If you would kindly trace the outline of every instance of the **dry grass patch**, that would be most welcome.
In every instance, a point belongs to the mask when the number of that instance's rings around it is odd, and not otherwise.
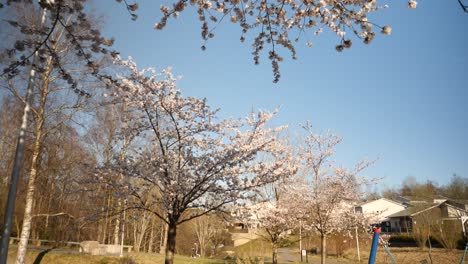
[[[135,253],[129,254],[122,258],[115,256],[93,256],[85,254],[69,254],[54,252],[49,252],[40,257],[41,252],[29,251],[26,258],[26,264],[100,264],[164,264],[164,256],[159,254]],[[194,264],[225,264],[224,260],[193,258],[176,255],[175,258],[175,263]],[[8,264],[14,264],[16,256],[16,251],[9,253]]]
[[[423,263],[424,259],[427,263],[440,264],[454,264],[459,263],[463,255],[463,250],[449,250],[437,248],[432,250],[431,254],[432,258],[432,263],[429,254],[429,249],[422,250],[418,248],[390,248],[391,253],[395,259],[397,264],[418,264]],[[376,260],[376,264],[391,264],[392,262],[390,258],[386,252],[384,248],[379,247],[377,254]],[[352,263],[358,263],[358,260],[356,250],[347,250],[344,257]],[[364,248],[361,252],[361,263],[367,263],[369,255],[370,250]]]

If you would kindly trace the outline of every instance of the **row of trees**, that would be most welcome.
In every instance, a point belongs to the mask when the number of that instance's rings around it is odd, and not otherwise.
[[[244,219],[249,219],[251,224],[257,224],[265,233],[264,237],[272,244],[273,254],[273,263],[277,263],[277,250],[282,240],[291,230],[300,229],[320,236],[321,263],[325,263],[327,255],[327,238],[333,234],[352,232],[357,228],[368,228],[369,220],[362,216],[354,214],[354,205],[365,196],[363,190],[377,180],[360,176],[361,172],[373,163],[365,160],[358,162],[353,169],[347,169],[338,164],[333,158],[336,146],[341,142],[342,138],[328,131],[322,135],[314,133],[310,125],[304,126],[306,134],[300,146],[295,152],[295,158],[298,172],[281,182],[270,186],[264,193],[266,197],[266,202],[255,204],[246,208]]]
[[[448,197],[452,199],[468,200],[468,179],[460,175],[454,174],[450,180],[450,181],[445,184],[441,185],[433,181],[419,182],[415,177],[409,176],[403,181],[400,187],[389,188],[382,190],[382,196],[388,198],[394,198],[400,196],[412,196],[426,198],[431,198],[439,195],[440,196]],[[378,196],[380,194],[375,194]]]

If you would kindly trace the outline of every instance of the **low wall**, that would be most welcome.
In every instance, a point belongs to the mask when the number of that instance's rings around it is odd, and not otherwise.
[[[93,255],[116,255],[120,254],[122,246],[120,245],[116,245],[100,244],[96,241],[84,241],[80,243],[80,252]],[[126,248],[129,252],[131,252],[132,246],[126,246],[125,244],[124,249]]]

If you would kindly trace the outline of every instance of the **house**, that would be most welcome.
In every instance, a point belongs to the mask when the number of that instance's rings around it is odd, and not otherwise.
[[[390,227],[389,220],[388,216],[404,210],[406,209],[406,206],[401,203],[385,198],[381,198],[376,200],[368,201],[357,206],[355,206],[355,212],[360,213],[371,219],[372,224],[380,224],[383,232],[390,232]]]
[[[434,223],[448,221],[461,221],[461,217],[468,216],[468,211],[465,209],[465,205],[449,200],[450,199],[444,200],[434,199],[432,202],[420,203],[409,207],[404,210],[395,213],[388,216],[390,224],[390,232],[402,232],[411,233],[416,225],[427,224],[429,225]]]

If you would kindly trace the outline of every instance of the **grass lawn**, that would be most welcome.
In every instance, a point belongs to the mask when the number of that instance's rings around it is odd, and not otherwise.
[[[135,253],[131,253],[122,258],[115,256],[93,256],[85,254],[70,254],[55,252],[48,252],[41,257],[40,252],[31,251],[27,253],[26,264],[160,264],[164,263],[164,256],[159,254]],[[176,255],[175,259],[175,263],[198,264],[223,264],[228,263],[223,260],[212,259],[192,258],[189,257]],[[13,264],[16,256],[16,251],[9,253],[8,264]]]
[[[254,257],[262,257],[271,258],[272,254],[271,244],[261,239],[256,239],[240,246],[234,247],[231,250],[235,252],[235,255],[239,256]]]
[[[449,250],[437,248],[431,251],[432,262],[429,253],[429,249],[422,250],[418,248],[413,247],[409,248],[390,248],[390,251],[397,264],[418,264],[427,262],[429,264],[459,264],[464,252],[463,250]],[[361,261],[359,262],[357,256],[356,252],[348,251],[343,256],[339,258],[332,256],[328,258],[330,263],[364,263],[368,263],[369,254],[369,250],[361,250]],[[393,264],[385,249],[379,247],[376,258],[375,264]],[[320,256],[313,256],[311,260],[318,260]],[[467,257],[466,263],[468,263],[468,255]],[[319,263],[318,261],[313,263]]]
[[[398,264],[416,264],[423,263],[424,259],[427,263],[440,264],[459,264],[463,254],[464,250],[449,250],[437,248],[432,250],[431,254],[432,258],[432,263],[429,254],[429,249],[422,250],[418,248],[390,248],[391,252],[395,259]],[[390,259],[384,249],[379,249],[377,255],[377,259],[376,264],[392,263]],[[366,256],[366,263],[369,256]],[[468,263],[468,260],[465,262]]]
[[[39,251],[34,251],[30,250],[27,255],[26,263],[29,264],[164,264],[164,256],[159,254],[135,253],[131,253],[122,259],[117,256],[94,256],[83,254],[70,254],[52,251],[44,254]],[[265,259],[265,264],[271,259],[271,251],[267,242],[254,241],[252,242],[232,249],[243,261],[236,262],[235,260],[213,259],[193,258],[176,255],[174,263],[195,264],[257,264],[259,259]],[[391,252],[398,264],[421,264],[425,260],[430,264],[459,264],[463,254],[463,250],[432,249],[432,263],[430,258],[428,249],[422,250],[418,248],[390,248]],[[368,258],[369,254],[368,250],[364,249],[361,252],[361,262],[358,262],[356,251],[349,250],[341,257],[330,256],[326,259],[328,264],[368,263]],[[392,263],[388,255],[383,248],[379,248],[377,255],[377,259],[375,264],[390,264]],[[309,256],[309,263],[320,264],[320,257],[316,255]],[[16,256],[16,251],[12,250],[9,255],[7,264],[13,264]]]

